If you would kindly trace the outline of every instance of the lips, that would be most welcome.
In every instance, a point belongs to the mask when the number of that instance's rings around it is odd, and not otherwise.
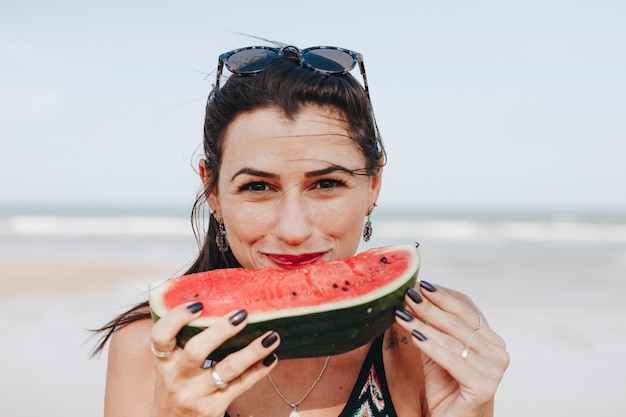
[[[324,252],[317,252],[315,253],[310,253],[297,255],[275,254],[267,254],[267,257],[277,266],[282,269],[294,269],[304,265],[311,264],[315,262],[321,258],[324,254]]]

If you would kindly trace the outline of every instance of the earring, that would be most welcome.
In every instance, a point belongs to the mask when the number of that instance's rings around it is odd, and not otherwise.
[[[229,249],[229,245],[226,233],[224,226],[222,216],[217,216],[216,220],[218,224],[218,229],[215,240],[217,245],[218,249],[223,253]]]
[[[372,235],[373,231],[372,225],[370,217],[373,210],[373,207],[377,207],[375,202],[371,208],[370,208],[368,212],[366,221],[364,225],[362,237],[364,242],[368,242],[370,239]]]

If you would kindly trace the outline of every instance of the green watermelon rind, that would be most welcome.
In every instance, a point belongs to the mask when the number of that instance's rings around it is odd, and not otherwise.
[[[270,330],[277,331],[282,340],[276,352],[281,359],[299,358],[335,355],[347,352],[369,343],[391,326],[395,320],[395,310],[404,307],[404,298],[406,291],[416,283],[420,264],[417,248],[413,245],[398,245],[381,248],[381,254],[401,250],[409,250],[412,256],[410,264],[406,272],[384,287],[387,291],[384,295],[365,300],[361,296],[354,305],[346,306],[346,302],[341,303],[342,307],[337,308],[331,302],[317,308],[282,310],[273,315],[277,318],[265,319],[268,314],[248,316],[248,325],[238,334],[227,341],[209,355],[211,360],[220,360],[232,353],[241,349],[258,337]],[[183,348],[189,339],[208,327],[207,322],[196,320],[181,329],[177,336],[177,344]],[[152,317],[156,321],[161,317],[151,308]],[[153,299],[151,290],[151,305]]]

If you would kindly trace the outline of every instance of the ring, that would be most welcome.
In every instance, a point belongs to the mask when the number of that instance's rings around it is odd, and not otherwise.
[[[217,372],[214,366],[209,367],[211,368],[207,368],[211,371],[211,375],[213,379],[214,383],[218,389],[222,390],[228,387],[228,383],[223,380]]]
[[[169,351],[165,352],[157,350],[154,344],[154,342],[151,342],[150,347],[151,351],[155,357],[160,358],[166,358],[170,356],[174,351],[176,347]]]
[[[473,328],[473,330],[477,331],[483,327],[483,320],[481,315],[479,315],[477,316],[479,321],[478,326]]]
[[[465,360],[468,356],[470,351],[470,348],[468,346],[464,346],[464,348],[460,356],[461,356],[461,358]]]

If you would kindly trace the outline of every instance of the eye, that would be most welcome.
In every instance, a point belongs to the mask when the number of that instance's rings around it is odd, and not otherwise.
[[[317,182],[317,186],[321,189],[326,189],[335,188],[343,186],[345,186],[346,183],[344,181],[335,179],[322,179]]]
[[[239,191],[247,191],[260,192],[269,190],[270,188],[267,183],[264,182],[254,181],[245,184],[239,187]]]

